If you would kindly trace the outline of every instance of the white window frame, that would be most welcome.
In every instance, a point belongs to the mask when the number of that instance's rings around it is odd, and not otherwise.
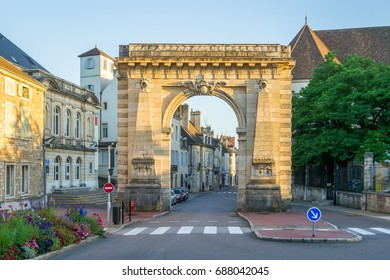
[[[71,114],[70,110],[68,110],[66,111],[65,128],[65,137],[70,137],[71,135],[70,136],[71,130]]]
[[[85,61],[85,69],[93,69],[95,67],[95,63],[93,62],[95,62],[94,58],[87,58]]]
[[[108,123],[104,122],[106,123],[102,123],[102,138],[107,138],[108,136]]]
[[[30,101],[31,99],[31,89],[28,85],[21,83],[20,86],[19,91],[19,95],[23,100]],[[28,95],[27,97],[23,96],[23,90],[25,87],[28,91]]]
[[[30,191],[30,165],[25,163],[22,163],[21,166],[20,175],[20,191],[21,195],[25,195],[29,193]],[[27,170],[24,169],[27,168]]]
[[[80,180],[81,178],[81,159],[79,158],[77,158],[75,168],[75,178],[76,180]]]
[[[16,185],[16,167],[15,163],[5,163],[5,177],[4,181],[5,189],[5,197],[8,198],[15,197]],[[9,174],[9,169],[10,171],[11,174]]]
[[[57,136],[61,135],[60,134],[60,130],[61,116],[61,109],[57,106],[56,106],[53,111],[53,134]],[[55,111],[58,110],[58,112]]]
[[[14,79],[7,77],[3,77],[5,78],[4,83],[4,92],[9,95],[14,96],[16,95],[16,89],[17,89],[16,85],[16,81]]]
[[[65,165],[65,180],[68,181],[70,180],[71,176],[71,159],[69,156],[66,160]]]
[[[76,139],[80,139],[81,135],[81,115],[79,112],[76,114],[76,118],[75,133],[75,137]]]
[[[53,170],[54,168],[53,177],[54,175],[53,180],[55,181],[59,181],[60,179],[60,175],[61,159],[58,157],[56,157],[54,161]]]

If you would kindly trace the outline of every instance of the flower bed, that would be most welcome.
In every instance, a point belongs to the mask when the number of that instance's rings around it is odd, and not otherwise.
[[[67,213],[63,216],[57,216],[56,212],[50,208],[46,208],[38,210],[32,209],[26,210],[10,211],[0,210],[0,260],[15,260],[30,259],[43,254],[54,251],[66,246],[77,243],[91,236],[98,236],[105,237],[105,233],[102,225],[102,220],[96,212],[89,216],[83,207],[68,209]]]

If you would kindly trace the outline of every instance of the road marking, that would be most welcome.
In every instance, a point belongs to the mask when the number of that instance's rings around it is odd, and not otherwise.
[[[149,223],[160,223],[160,221],[149,221]]]
[[[238,221],[228,221],[228,223],[238,223]]]
[[[359,228],[348,228],[348,229],[356,232],[363,235],[375,235],[375,234],[369,231],[364,230]]]
[[[169,223],[179,223],[181,221],[169,221]]]
[[[210,223],[218,223],[220,221],[209,220],[211,221],[207,221]]]
[[[188,222],[192,223],[196,223],[200,221],[196,220],[189,220]]]
[[[243,232],[240,227],[233,227],[229,226],[228,228],[229,232],[229,234],[243,234]]]
[[[371,229],[378,231],[383,233],[390,234],[390,230],[382,228],[372,227]]]
[[[190,234],[194,227],[192,226],[185,226],[181,227],[179,231],[178,230],[177,234]]]
[[[161,235],[163,234],[171,228],[169,227],[160,227],[158,228],[149,234],[152,235]]]
[[[146,229],[148,228],[146,227],[140,227],[133,229],[123,235],[136,235],[140,233]]]
[[[204,229],[203,233],[206,234],[217,234],[217,227],[213,226],[205,226]]]

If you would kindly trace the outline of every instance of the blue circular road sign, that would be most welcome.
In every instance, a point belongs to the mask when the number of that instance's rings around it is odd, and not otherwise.
[[[321,217],[321,213],[320,209],[319,209],[316,207],[311,207],[307,212],[307,217],[310,221],[315,222],[317,222]]]

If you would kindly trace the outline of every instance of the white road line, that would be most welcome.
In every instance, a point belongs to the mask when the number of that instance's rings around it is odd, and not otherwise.
[[[189,220],[188,222],[192,223],[196,223],[200,221],[196,220]]]
[[[348,229],[356,232],[363,235],[375,235],[375,234],[369,231],[364,230],[359,228],[348,228]]]
[[[228,223],[238,223],[238,221],[228,221]]]
[[[181,227],[179,231],[178,230],[177,234],[190,234],[194,227],[192,226],[185,226]]]
[[[233,227],[229,226],[228,228],[229,232],[229,234],[243,234],[243,233],[240,227]]]
[[[169,227],[160,227],[158,228],[149,234],[152,235],[161,235],[163,234],[171,228]]]
[[[210,220],[207,222],[212,223],[218,223],[219,221]]]
[[[372,227],[371,229],[378,231],[383,233],[390,234],[390,230],[382,228]]]
[[[147,227],[139,227],[134,229],[133,229],[125,233],[124,235],[136,235],[147,229]]]
[[[205,226],[204,229],[203,234],[217,234],[217,227],[213,226]]]

